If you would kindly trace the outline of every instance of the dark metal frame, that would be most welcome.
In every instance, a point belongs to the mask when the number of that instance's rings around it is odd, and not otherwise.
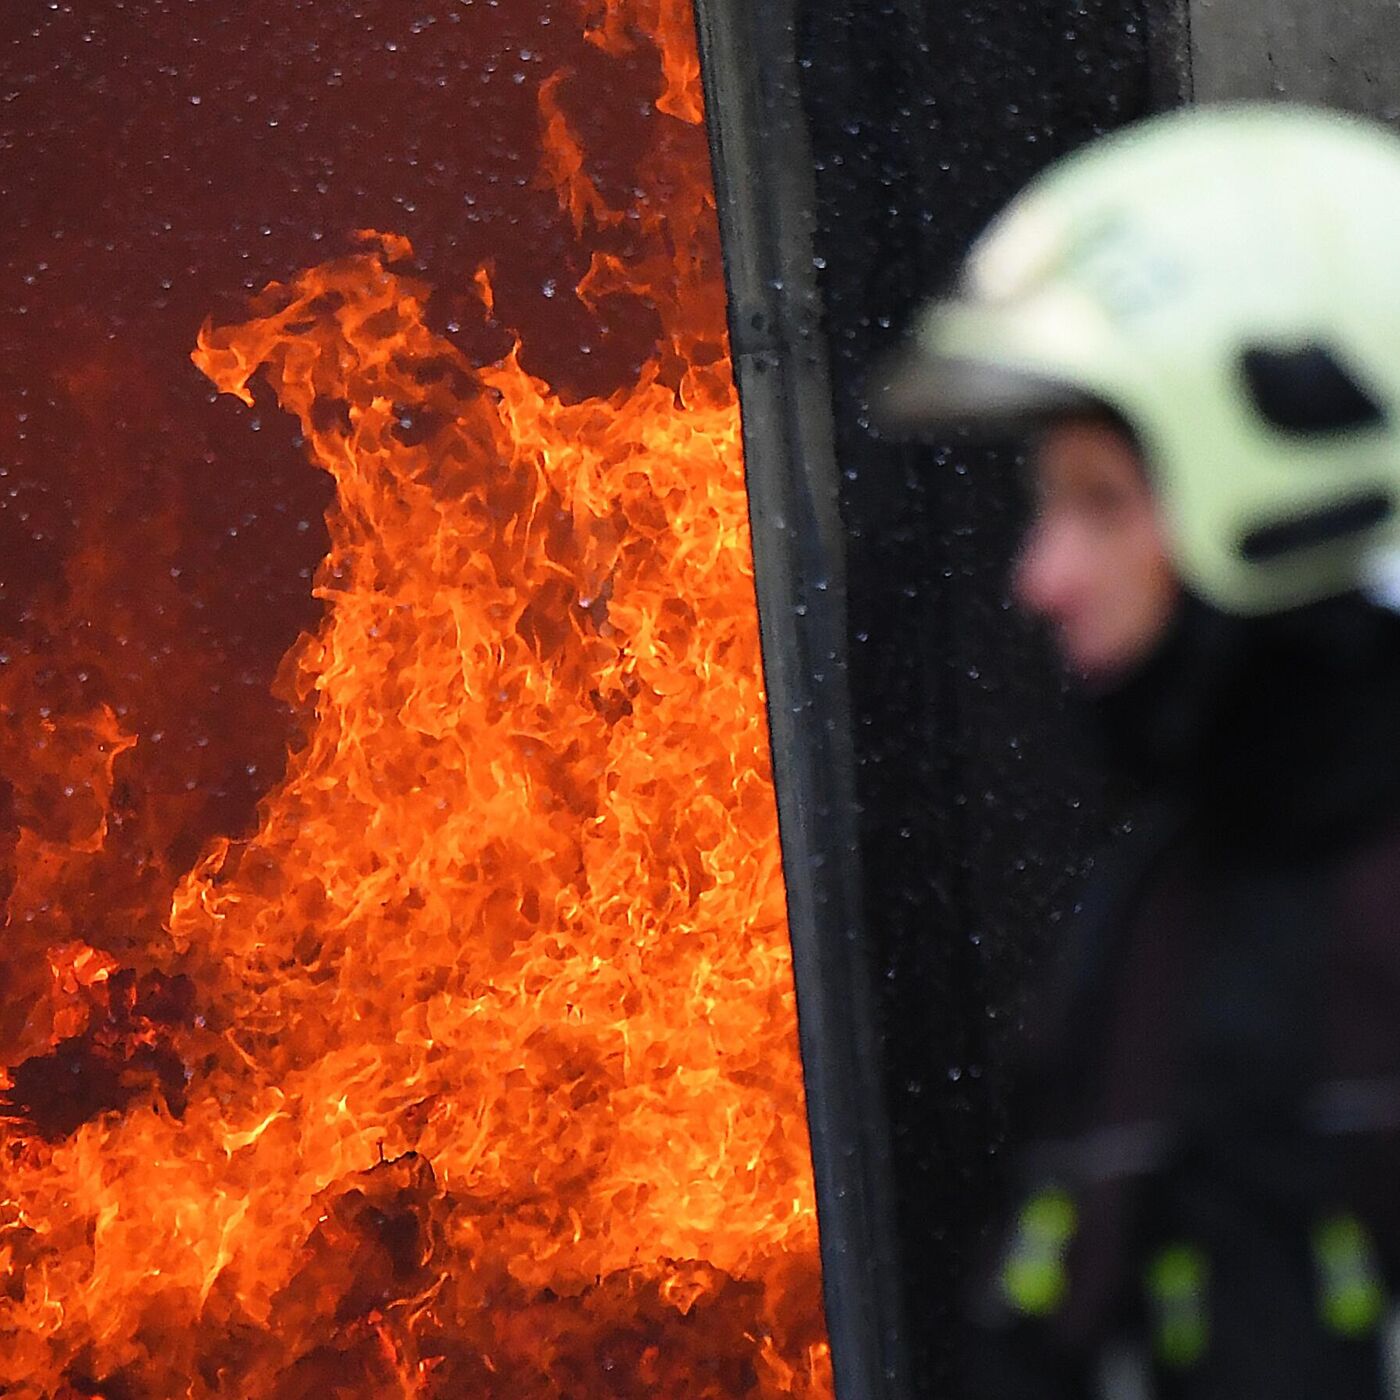
[[[826,1314],[839,1400],[896,1400],[907,1392],[893,1188],[872,975],[862,929],[857,819],[848,689],[844,547],[820,299],[814,275],[812,166],[798,89],[792,0],[695,0],[729,295],[732,351],[741,401],[761,630],[821,1238]]]
[[[1151,82],[1153,106],[1161,112],[1193,101],[1191,13],[1191,0],[1159,0],[1158,4],[1149,10],[1149,39],[1151,55]]]

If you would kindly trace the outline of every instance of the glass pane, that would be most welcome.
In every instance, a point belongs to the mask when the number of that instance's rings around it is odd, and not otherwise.
[[[0,958],[5,1178],[0,1197],[0,1389],[21,1396],[827,1396],[830,1384],[734,393],[691,15],[677,0],[297,4],[278,0],[243,15],[142,4],[24,6],[0,165],[25,293],[5,322],[6,488],[0,522],[9,566],[0,661],[8,929]]]

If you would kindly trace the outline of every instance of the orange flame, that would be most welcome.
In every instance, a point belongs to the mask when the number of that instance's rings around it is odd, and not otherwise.
[[[611,0],[602,0],[602,11],[591,16],[586,31],[590,41],[606,52],[617,54],[628,52],[634,45],[634,32],[640,32],[660,52],[666,88],[656,101],[657,110],[691,124],[703,121],[703,99],[699,59],[693,40],[682,39],[691,28],[691,0],[636,0],[631,4],[621,4]]]
[[[44,969],[42,1035],[104,1066],[94,1114],[40,1134],[22,1126],[36,1060],[1,1083],[15,1119],[0,1210],[0,1388],[16,1396],[829,1396],[812,1196],[759,658],[736,401],[724,356],[723,296],[707,173],[678,167],[664,134],[644,171],[641,250],[596,250],[582,294],[644,298],[662,318],[661,348],[633,386],[571,404],[523,367],[521,345],[496,366],[475,369],[429,322],[430,285],[400,267],[413,253],[404,237],[363,232],[364,249],[267,289],[244,324],[202,331],[194,361],[220,389],[252,404],[255,375],[298,422],[313,462],[336,480],[330,551],[315,580],[325,620],[288,655],[278,684],[314,717],[250,838],[215,842],[176,889],[166,967],[138,975],[82,941],[57,939]],[[132,743],[110,711],[68,723],[44,780],[86,783],[93,803],[72,808],[63,853],[101,847],[117,766]],[[591,32],[603,48],[645,36],[659,46],[668,119],[701,119],[689,7],[675,0],[611,4]],[[540,91],[545,173],[581,231],[620,223],[597,192],[552,80]],[[10,915],[40,908],[71,855],[46,855],[38,821],[24,829]],[[484,269],[475,284],[489,315],[495,300]]]

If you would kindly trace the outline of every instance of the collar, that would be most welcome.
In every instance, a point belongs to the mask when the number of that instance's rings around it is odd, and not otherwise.
[[[1400,804],[1400,616],[1358,595],[1348,595],[1265,618],[1234,618],[1188,596],[1159,648],[1120,682],[1090,697],[1096,727],[1109,768],[1181,808],[1208,848],[1241,854],[1321,852],[1336,841],[1346,840]]]

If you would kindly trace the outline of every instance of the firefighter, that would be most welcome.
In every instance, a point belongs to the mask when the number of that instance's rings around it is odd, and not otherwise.
[[[1012,1194],[974,1291],[968,1330],[968,1395],[984,1400],[1078,1400],[1104,1394],[1215,1400],[1362,1400],[1388,1395],[1386,1329],[1400,1262],[1400,620],[1387,604],[1387,562],[1400,547],[1400,143],[1380,126],[1296,106],[1243,106],[1172,113],[1102,139],[1051,167],[1014,200],[975,245],[951,294],[927,308],[885,381],[889,413],[943,433],[953,424],[1030,437],[1036,508],[1014,576],[1017,598],[1047,623],[1068,670],[1078,676],[1110,763],[1139,782],[1144,812],[1100,865],[1029,1042]]]

